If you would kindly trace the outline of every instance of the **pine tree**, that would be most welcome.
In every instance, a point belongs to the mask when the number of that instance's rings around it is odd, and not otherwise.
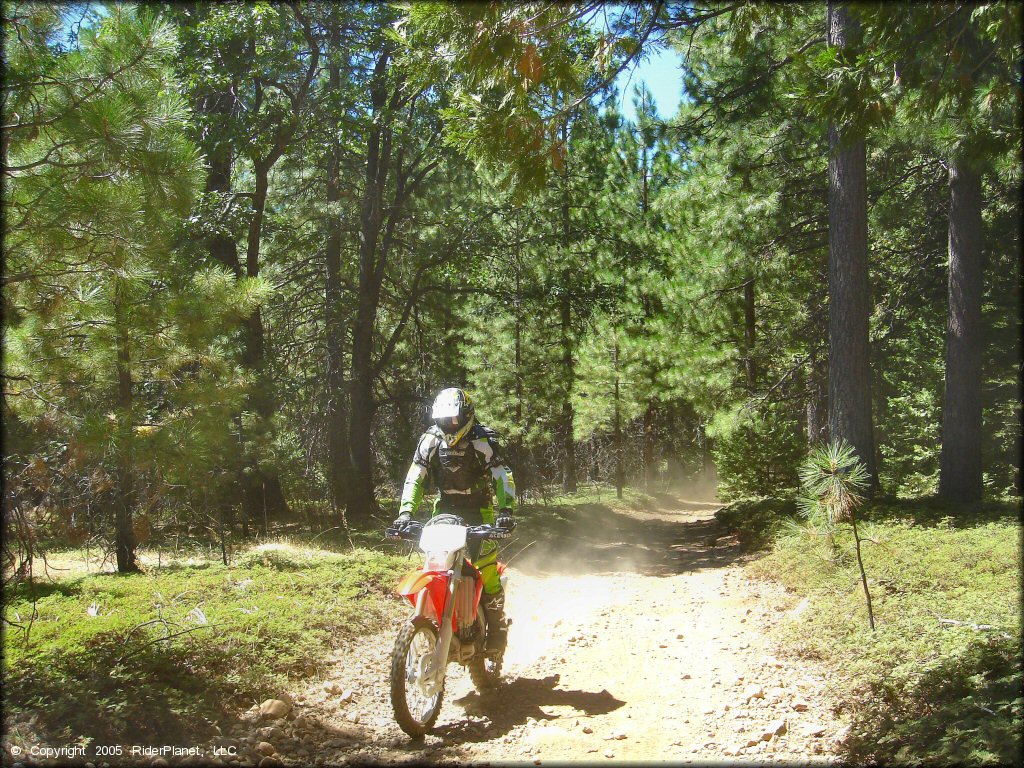
[[[12,452],[26,462],[48,441],[62,446],[48,470],[57,474],[77,463],[77,475],[90,472],[95,492],[106,486],[114,514],[116,560],[119,571],[136,571],[136,513],[145,505],[144,475],[152,477],[160,454],[189,462],[191,449],[208,438],[202,428],[223,416],[220,399],[229,401],[234,373],[221,357],[219,324],[254,296],[255,286],[245,286],[241,294],[225,290],[223,273],[193,270],[172,255],[199,182],[199,154],[183,133],[187,112],[169,66],[176,45],[172,26],[148,13],[117,7],[95,27],[82,29],[79,47],[67,52],[54,51],[30,62],[32,70],[43,65],[47,76],[17,68],[10,84],[12,101],[33,105],[32,127],[19,127],[12,136],[5,171],[10,209],[24,214],[8,228],[8,259],[14,277],[7,289],[5,379],[10,382],[4,404],[24,427]],[[30,17],[26,49],[46,50],[55,28],[54,15]],[[15,62],[32,55],[18,43],[10,55]]]

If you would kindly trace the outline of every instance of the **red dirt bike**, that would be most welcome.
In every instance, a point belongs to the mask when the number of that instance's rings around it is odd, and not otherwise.
[[[423,567],[405,574],[396,591],[410,601],[415,609],[398,634],[392,655],[390,678],[391,700],[396,720],[403,731],[414,737],[425,735],[434,725],[441,709],[447,664],[453,661],[467,667],[474,684],[481,691],[494,687],[500,678],[503,653],[485,654],[485,619],[479,605],[482,589],[480,573],[467,558],[469,540],[504,539],[512,535],[510,530],[488,525],[469,527],[457,515],[441,514],[433,517],[425,525],[410,521],[404,528],[387,528],[385,538],[417,541],[426,558]],[[506,581],[504,562],[497,565],[503,585]]]

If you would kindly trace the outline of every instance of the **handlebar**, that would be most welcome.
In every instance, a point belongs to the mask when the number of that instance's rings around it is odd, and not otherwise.
[[[510,538],[512,534],[512,530],[491,525],[483,525],[470,528],[467,532],[467,539],[503,539]]]
[[[385,539],[398,540],[407,540],[414,541],[418,540],[422,529],[422,524],[415,521],[410,521],[406,526],[399,528],[390,526],[385,529]]]
[[[485,524],[483,525],[469,527],[467,531],[467,540],[479,539],[484,540],[506,539],[511,537],[512,533],[510,529]],[[418,541],[424,525],[416,521],[410,521],[407,525],[401,528],[389,527],[385,529],[385,539]]]

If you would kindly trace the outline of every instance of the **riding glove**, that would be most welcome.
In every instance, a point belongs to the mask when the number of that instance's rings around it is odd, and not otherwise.
[[[516,526],[516,522],[512,515],[512,510],[509,508],[502,508],[497,515],[495,522],[496,527],[512,531]]]

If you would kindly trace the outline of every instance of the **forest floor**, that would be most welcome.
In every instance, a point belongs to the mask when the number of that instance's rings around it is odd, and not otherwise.
[[[288,717],[270,721],[251,709],[225,743],[236,744],[242,756],[257,750],[272,757],[265,764],[408,763],[564,762],[569,760],[703,762],[710,760],[834,762],[847,730],[835,718],[826,685],[826,672],[806,660],[779,659],[766,634],[794,602],[777,583],[747,580],[741,569],[748,557],[713,515],[720,505],[657,493],[640,504],[568,506],[525,528],[535,541],[511,562],[507,611],[512,620],[502,686],[483,695],[475,691],[464,669],[451,664],[444,703],[434,732],[416,741],[401,733],[391,713],[387,681],[390,653],[398,624],[384,633],[366,636],[332,657],[330,672],[289,691]]]

